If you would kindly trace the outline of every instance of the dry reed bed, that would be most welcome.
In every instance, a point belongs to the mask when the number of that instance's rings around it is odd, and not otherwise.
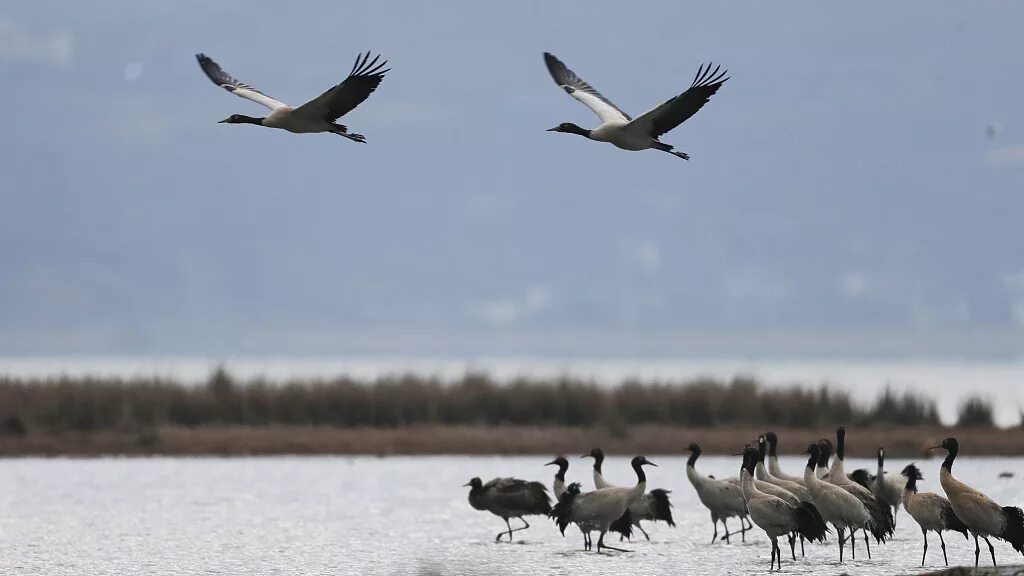
[[[88,456],[115,455],[316,455],[361,454],[377,455],[496,454],[579,455],[598,445],[613,454],[682,454],[689,442],[698,442],[707,453],[734,454],[764,430],[760,428],[691,428],[656,426],[637,426],[625,438],[604,428],[524,426],[415,426],[395,428],[346,428],[272,425],[259,427],[240,426],[166,427],[136,433],[112,431],[93,432],[35,432],[20,437],[0,436],[0,454],[52,456],[65,455]],[[885,446],[891,457],[927,458],[926,448],[953,434],[958,437],[966,455],[1024,455],[1024,433],[1011,433],[996,429],[949,429],[937,427],[908,427],[904,428],[853,428],[849,435],[850,456],[871,457],[878,446]],[[783,453],[798,453],[812,441],[834,435],[833,429],[777,429]]]
[[[732,453],[770,427],[783,437],[783,451],[798,452],[812,440],[833,434],[831,428],[839,423],[853,427],[851,454],[868,455],[883,444],[892,454],[919,455],[923,447],[948,435],[938,418],[935,402],[925,396],[884,391],[875,401],[860,406],[845,393],[823,386],[764,387],[751,379],[641,382],[627,381],[614,388],[601,387],[591,381],[569,378],[497,382],[483,374],[468,374],[452,383],[411,375],[357,381],[349,378],[274,383],[258,380],[238,382],[223,370],[216,370],[205,384],[193,385],[158,379],[61,378],[38,380],[0,377],[0,454],[77,455],[128,454],[486,454],[575,452],[596,444],[618,453],[679,453],[691,441],[700,442],[708,452]],[[975,454],[1024,454],[1024,437],[991,428],[992,409],[984,400],[971,397],[962,403],[957,432]]]

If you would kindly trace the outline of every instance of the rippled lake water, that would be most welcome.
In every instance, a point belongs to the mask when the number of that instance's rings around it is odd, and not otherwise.
[[[523,574],[752,574],[768,572],[769,544],[757,528],[742,542],[709,544],[712,524],[685,477],[685,458],[649,456],[661,467],[649,469],[649,486],[671,489],[677,528],[661,524],[648,528],[653,541],[633,540],[628,554],[583,552],[580,532],[570,527],[564,539],[549,520],[530,516],[531,529],[517,533],[515,543],[494,544],[494,536],[504,525],[500,518],[470,508],[463,485],[472,477],[515,476],[550,483],[554,467],[544,467],[545,457],[374,457],[191,459],[17,459],[0,461],[0,574],[94,575],[119,574]],[[919,529],[904,512],[899,512],[896,540],[872,548],[873,560],[867,560],[859,544],[857,560],[839,566],[836,542],[807,546],[807,557],[784,561],[783,571],[796,574],[918,574],[922,541]],[[959,458],[954,473],[1004,504],[1024,505],[1024,458]],[[973,544],[953,533],[946,537],[951,564],[973,564]],[[739,464],[734,457],[702,457],[697,469],[720,476],[735,474]],[[621,484],[634,482],[626,458],[612,457],[604,464],[607,478]],[[942,491],[937,482],[939,459],[919,461],[926,479],[921,489]],[[567,476],[590,487],[588,460],[573,459]],[[1020,563],[1021,557],[1000,541],[996,551],[1000,563]],[[928,566],[942,567],[941,550],[933,534]],[[800,459],[784,458],[782,467],[794,473],[800,469]],[[889,469],[900,470],[907,460],[892,460]],[[854,466],[873,466],[873,462],[850,460]],[[1015,472],[1014,479],[997,478],[1004,471]]]

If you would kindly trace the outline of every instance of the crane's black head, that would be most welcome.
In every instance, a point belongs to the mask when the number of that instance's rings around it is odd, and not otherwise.
[[[478,477],[474,477],[466,484],[462,486],[466,487],[470,487],[474,490],[479,490],[482,486],[482,480]]]
[[[634,468],[647,465],[657,467],[657,465],[652,462],[648,460],[643,456],[636,456],[631,460],[631,464]]]
[[[828,467],[828,462],[832,455],[833,446],[829,439],[821,439],[818,443],[818,456],[817,467]]]
[[[238,114],[233,114],[227,118],[218,122],[219,123],[240,124],[245,123],[261,125],[264,119],[265,118],[259,118]]]
[[[932,449],[939,448],[947,450],[947,456],[941,466],[949,470],[950,472],[954,461],[958,454],[959,446],[957,439],[953,437],[948,437],[940,445],[931,447]]]
[[[603,461],[605,456],[602,449],[598,448],[593,448],[590,452],[581,456],[583,458],[591,457],[598,461]]]
[[[820,455],[821,447],[816,443],[811,443],[808,447],[805,453],[810,455],[809,460],[807,464],[807,468],[813,470],[818,462]]]
[[[957,439],[953,437],[949,437],[942,442],[938,447],[943,448],[950,452],[958,452],[959,446]]]
[[[769,431],[764,434],[765,439],[768,442],[769,452],[770,456],[775,456],[776,454],[778,439],[776,433]]]
[[[924,479],[920,471],[915,464],[909,464],[900,472],[907,480],[905,487],[906,490],[913,493],[917,493],[917,481]]]
[[[562,123],[555,127],[547,130],[550,131],[577,134],[583,136],[589,136],[591,132],[573,123],[565,122],[567,123]]]
[[[560,468],[564,467],[567,468],[569,464],[567,460],[563,456],[559,456],[550,462],[546,463],[545,466],[556,465]]]
[[[831,457],[833,450],[833,446],[830,440],[826,438],[822,438],[818,443],[820,450],[820,454],[827,457]]]
[[[702,451],[700,446],[696,443],[690,443],[687,448],[688,451],[696,453],[700,453]]]
[[[920,480],[924,480],[920,470],[914,463],[906,465],[901,472],[901,474],[909,479]]]

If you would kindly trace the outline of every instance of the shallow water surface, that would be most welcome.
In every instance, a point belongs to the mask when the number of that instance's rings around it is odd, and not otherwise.
[[[629,554],[583,552],[580,532],[571,526],[563,539],[549,519],[529,517],[532,529],[516,533],[515,543],[494,544],[494,536],[505,525],[500,518],[470,508],[464,484],[472,477],[515,476],[550,483],[554,470],[544,457],[374,457],[191,459],[21,459],[0,461],[0,574],[96,575],[107,574],[587,574],[766,574],[771,546],[756,527],[744,542],[710,544],[711,523],[685,476],[685,458],[649,456],[660,467],[649,469],[649,486],[671,489],[677,527],[648,526],[652,541],[635,540],[624,545]],[[783,572],[795,574],[910,574],[920,572],[921,535],[914,521],[900,511],[895,541],[872,547],[873,559],[867,561],[859,540],[857,559],[839,566],[837,544],[807,545],[807,558],[784,559]],[[1024,505],[1024,458],[959,458],[954,473],[1004,504]],[[946,536],[950,564],[973,564],[973,544],[954,533]],[[701,472],[722,477],[737,473],[737,458],[705,456],[697,464]],[[605,462],[606,478],[621,485],[635,481],[626,458],[612,457]],[[591,489],[588,461],[572,458],[567,478]],[[937,482],[939,460],[919,461],[926,478],[920,489],[942,491]],[[997,561],[1008,564],[1022,561],[1007,544],[996,543]],[[941,568],[942,557],[937,536],[931,535],[928,567]],[[800,470],[801,459],[785,458],[782,466],[792,474]],[[849,460],[847,468],[873,466],[873,461]],[[889,469],[898,471],[907,461],[893,460]],[[1013,479],[997,478],[1002,471],[1016,472]]]

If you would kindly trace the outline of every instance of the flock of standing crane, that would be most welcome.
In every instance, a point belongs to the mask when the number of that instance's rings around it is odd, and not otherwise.
[[[938,474],[945,496],[917,491],[917,482],[923,478],[916,464],[907,465],[898,475],[884,471],[885,449],[878,448],[876,473],[861,469],[848,474],[844,468],[846,429],[841,427],[836,430],[836,446],[827,438],[807,446],[808,461],[801,475],[789,475],[781,470],[777,456],[778,436],[770,431],[758,438],[758,447],[744,446],[739,476],[720,479],[700,474],[695,467],[702,450],[696,443],[688,446],[687,476],[703,506],[709,510],[713,526],[712,545],[718,538],[718,523],[726,530],[721,540],[729,541],[731,534],[726,521],[737,517],[741,539],[755,525],[764,531],[772,544],[770,569],[781,568],[782,551],[777,539],[787,537],[793,561],[798,538],[803,557],[805,541],[823,542],[834,529],[839,543],[839,559],[842,563],[847,543],[854,559],[857,531],[862,532],[865,551],[871,558],[870,539],[882,544],[894,536],[896,515],[901,505],[918,524],[923,536],[922,567],[926,561],[929,530],[939,534],[944,560],[948,567],[943,531],[954,531],[975,538],[975,567],[981,552],[979,538],[985,541],[996,566],[992,537],[1008,542],[1024,556],[1024,512],[1018,507],[1002,505],[952,476],[952,466],[960,450],[956,438],[948,438],[932,449],[943,448],[947,454]],[[556,501],[553,506],[545,484],[512,478],[497,478],[485,484],[477,477],[470,481],[469,503],[476,509],[490,512],[504,519],[508,529],[497,534],[496,541],[530,527],[524,516],[545,515],[553,519],[563,535],[570,524],[575,524],[584,536],[584,550],[592,550],[591,532],[599,532],[597,550],[627,551],[604,543],[606,533],[618,533],[621,540],[632,537],[634,527],[650,540],[640,523],[662,521],[675,527],[668,490],[648,490],[644,467],[657,465],[640,455],[630,461],[637,480],[635,486],[621,487],[608,483],[601,472],[605,454],[597,447],[581,458],[593,457],[593,491],[583,492],[579,483],[566,484],[565,475],[570,463],[561,455],[545,465],[558,466],[552,487]],[[518,518],[524,526],[512,529],[509,519]]]

